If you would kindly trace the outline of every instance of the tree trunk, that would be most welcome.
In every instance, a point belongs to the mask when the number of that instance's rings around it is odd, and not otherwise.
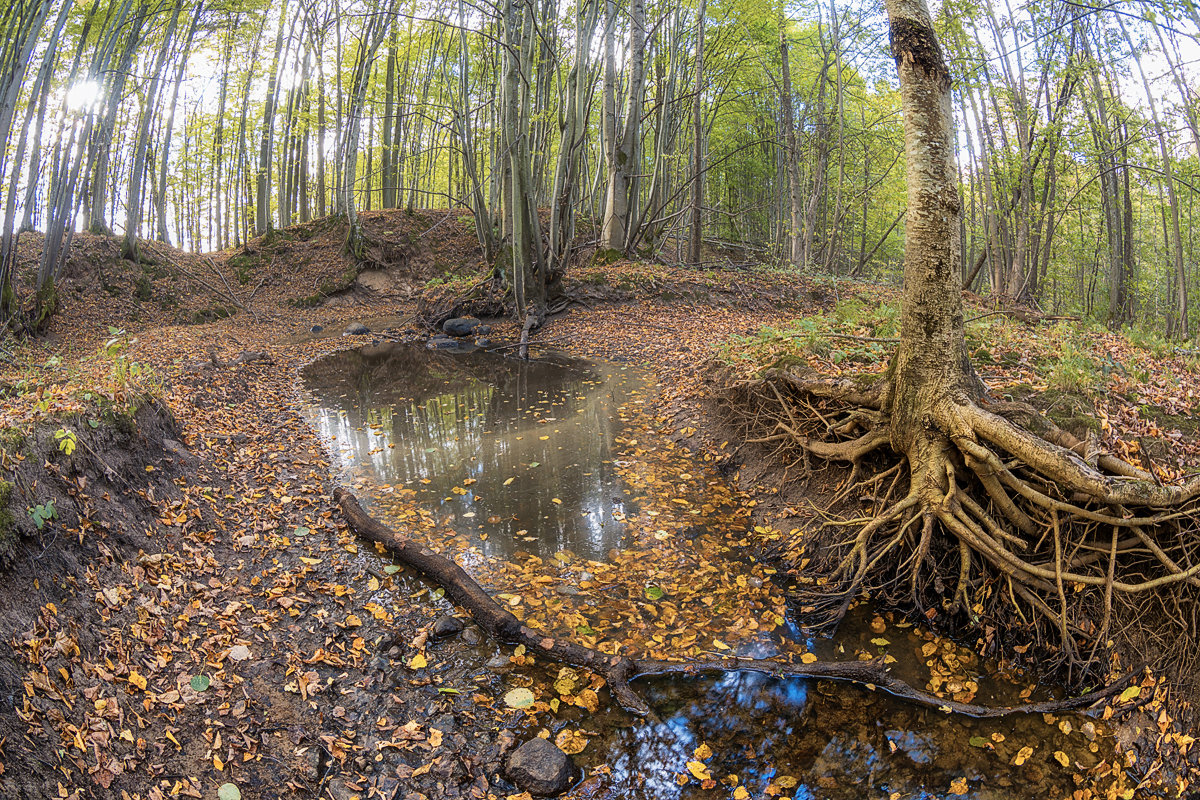
[[[799,157],[792,100],[792,87],[786,16],[781,13],[779,27],[782,84],[781,107],[781,123],[786,147],[784,153],[784,167],[787,179],[787,201],[786,260],[793,265],[803,267],[803,249],[801,235],[803,224],[803,213],[800,184]]]
[[[704,153],[705,141],[703,119],[702,93],[704,85],[704,44],[705,34],[706,0],[700,0],[698,12],[698,23],[694,80],[693,110],[692,183],[690,214],[690,227],[686,262],[692,264],[699,264],[701,260],[701,251],[703,224],[704,182]]]
[[[278,97],[278,83],[280,60],[284,41],[287,16],[288,1],[284,0],[281,5],[272,64],[267,86],[260,141],[259,156],[255,182],[255,207],[256,213],[255,232],[259,235],[266,233],[271,227],[270,199],[271,195],[270,189],[275,109]]]

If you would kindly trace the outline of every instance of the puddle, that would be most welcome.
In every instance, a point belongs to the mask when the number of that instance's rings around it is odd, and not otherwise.
[[[634,370],[559,357],[524,363],[485,352],[449,353],[390,344],[337,354],[310,365],[303,378],[314,401],[311,418],[337,458],[344,479],[390,523],[454,551],[458,561],[521,615],[545,620],[547,631],[579,638],[590,646],[631,648],[658,657],[715,653],[797,658],[808,650],[830,660],[890,656],[894,672],[920,688],[970,689],[976,703],[1018,703],[1023,686],[969,652],[907,626],[878,618],[865,605],[851,612],[835,639],[811,639],[793,623],[772,570],[738,549],[747,543],[748,512],[732,490],[708,466],[656,436],[641,409],[647,386]],[[737,673],[716,677],[638,682],[660,721],[632,720],[611,702],[588,714],[553,693],[556,665],[487,667],[510,654],[486,640],[473,648],[455,641],[459,662],[478,679],[534,688],[542,710],[535,716],[511,712],[502,724],[523,727],[522,735],[579,733],[588,745],[575,757],[588,776],[571,796],[617,800],[707,800],[711,798],[955,798],[1070,797],[1077,788],[1111,784],[1112,749],[1103,724],[1080,715],[1033,715],[995,720],[967,720],[850,685]],[[426,588],[365,547],[359,550],[360,565],[383,580],[372,599],[384,605],[432,601]],[[711,781],[691,777],[687,765],[702,744]]]
[[[482,351],[449,354],[401,345],[385,345],[347,352],[311,365],[305,374],[306,385],[317,401],[313,419],[347,475],[386,485],[435,512],[438,522],[468,536],[486,557],[508,557],[518,550],[546,556],[565,550],[593,560],[622,545],[622,518],[633,512],[611,455],[620,407],[645,385],[632,371],[564,358],[522,362]]]

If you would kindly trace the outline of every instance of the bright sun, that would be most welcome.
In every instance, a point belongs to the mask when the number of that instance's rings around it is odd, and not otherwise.
[[[75,84],[68,89],[66,95],[66,102],[69,109],[78,112],[94,111],[102,98],[102,86],[97,80],[85,79]]]

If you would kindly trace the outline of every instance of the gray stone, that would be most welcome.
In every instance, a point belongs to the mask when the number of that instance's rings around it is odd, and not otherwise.
[[[428,340],[426,344],[427,349],[439,350],[450,349],[456,349],[460,347],[459,341],[448,337],[444,335],[436,335]]]
[[[436,620],[433,626],[433,636],[443,638],[451,637],[459,633],[463,630],[464,626],[463,622],[455,616],[449,615],[443,615]]]
[[[562,794],[581,777],[580,769],[563,751],[546,739],[534,738],[524,743],[509,755],[506,762],[506,775],[517,787],[534,795],[546,797]]]
[[[492,332],[492,326],[485,324],[478,324],[473,331],[474,335],[485,336]]]
[[[323,332],[323,326],[319,325],[314,325],[310,328],[310,332],[315,334]]]
[[[368,335],[372,332],[365,325],[359,322],[355,322],[350,324],[346,329],[344,335]]]
[[[444,332],[453,336],[462,337],[471,335],[480,325],[479,320],[467,317],[460,317],[446,320],[441,327]]]
[[[475,645],[479,643],[482,638],[478,628],[473,626],[465,629],[462,635],[462,641],[469,645]]]

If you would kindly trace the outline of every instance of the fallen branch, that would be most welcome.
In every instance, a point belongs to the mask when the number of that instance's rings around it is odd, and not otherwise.
[[[1100,690],[1076,697],[1008,707],[991,707],[947,700],[920,690],[893,676],[881,658],[868,661],[818,661],[806,665],[761,659],[730,658],[682,662],[634,659],[608,654],[530,629],[491,597],[475,580],[453,561],[395,531],[368,515],[351,492],[339,486],[333,494],[351,528],[360,536],[383,545],[402,562],[443,587],[450,598],[466,610],[485,631],[498,640],[519,646],[553,661],[587,669],[602,675],[624,710],[641,717],[653,713],[645,702],[630,686],[631,681],[642,676],[693,675],[711,672],[750,671],[783,678],[834,679],[884,691],[894,696],[946,712],[981,718],[990,718],[1027,713],[1051,713],[1090,706],[1116,694],[1142,673],[1138,669]]]

